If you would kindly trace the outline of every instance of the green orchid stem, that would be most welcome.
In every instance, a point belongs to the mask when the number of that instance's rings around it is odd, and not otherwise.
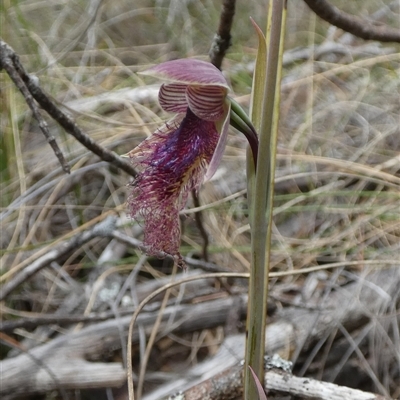
[[[261,111],[253,110],[254,114],[260,116],[260,141],[256,175],[251,196],[251,234],[252,240],[251,257],[251,272],[249,286],[249,295],[247,329],[247,335],[244,376],[244,400],[254,400],[258,398],[258,392],[250,373],[249,365],[253,370],[260,382],[264,382],[264,363],[266,316],[269,274],[273,199],[278,118],[279,114],[279,99],[281,68],[283,32],[286,4],[286,0],[272,0],[271,14],[269,16],[267,43],[268,51],[265,74],[263,81],[264,92],[262,105],[254,103],[253,107],[262,107]]]
[[[257,157],[258,153],[259,143],[258,137],[255,129],[249,118],[237,102],[230,98],[231,104],[230,123],[233,127],[239,131],[244,134],[248,141],[251,149],[254,161],[255,167],[257,166]]]

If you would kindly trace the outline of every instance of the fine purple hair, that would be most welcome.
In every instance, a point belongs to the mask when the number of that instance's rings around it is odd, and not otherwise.
[[[180,116],[165,125],[136,148],[134,164],[141,170],[132,184],[132,191],[128,200],[131,216],[144,223],[144,244],[149,255],[160,256],[167,254],[181,261],[179,250],[180,242],[180,232],[179,213],[184,207],[190,191],[197,188],[202,183],[209,164],[212,158],[220,136],[213,121],[207,121],[199,118],[188,108],[184,119]]]

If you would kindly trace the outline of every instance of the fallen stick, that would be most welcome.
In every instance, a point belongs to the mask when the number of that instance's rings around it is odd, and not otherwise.
[[[323,400],[389,400],[389,398],[372,393],[362,391],[326,382],[323,382],[313,379],[297,377],[288,372],[275,368],[266,372],[265,377],[268,399],[274,399],[276,394],[283,395],[298,396],[302,399]],[[235,366],[204,382],[186,391],[170,397],[167,399],[182,400],[236,400],[242,397],[242,384],[243,366]]]

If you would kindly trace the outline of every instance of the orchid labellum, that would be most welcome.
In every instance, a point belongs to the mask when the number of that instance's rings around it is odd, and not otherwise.
[[[254,129],[239,106],[228,97],[229,86],[221,72],[210,63],[192,59],[184,59],[165,62],[141,73],[157,77],[168,81],[161,86],[159,93],[159,103],[165,111],[177,113],[175,117],[160,128],[128,154],[140,171],[132,184],[132,192],[129,198],[130,215],[144,224],[144,244],[148,254],[157,256],[170,255],[175,258],[179,265],[183,265],[182,258],[179,252],[180,238],[179,212],[184,208],[190,191],[198,188],[203,181],[212,177],[221,161],[227,138],[229,122],[246,134],[249,139],[255,160],[258,141]]]

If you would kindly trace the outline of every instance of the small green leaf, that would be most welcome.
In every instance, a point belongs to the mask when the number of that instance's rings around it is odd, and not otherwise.
[[[262,385],[257,376],[251,367],[249,365],[249,368],[253,377],[255,384],[256,384],[259,396],[259,400],[267,400],[267,398],[264,390]]]

